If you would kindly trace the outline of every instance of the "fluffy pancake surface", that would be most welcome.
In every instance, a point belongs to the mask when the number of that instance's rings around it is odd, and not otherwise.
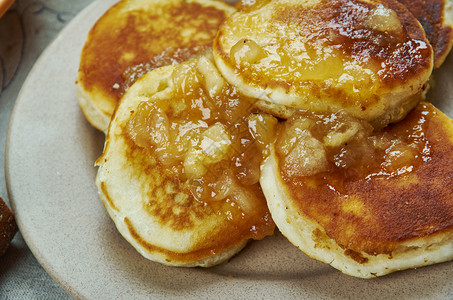
[[[212,41],[220,24],[235,8],[221,1],[199,0],[190,1],[176,0],[154,1],[134,0],[123,0],[110,8],[97,22],[90,31],[81,55],[77,84],[79,103],[88,121],[95,127],[105,132],[116,105],[124,91],[140,76],[157,67],[183,61],[194,55],[204,51],[212,46]]]
[[[178,65],[163,67],[150,72],[136,82],[124,96],[111,122],[103,155],[98,160],[97,186],[105,206],[120,232],[141,254],[150,259],[164,264],[178,266],[210,266],[223,262],[239,251],[248,239],[260,239],[273,233],[274,225],[259,185],[259,170],[261,152],[248,129],[248,114],[252,108],[249,100],[238,95],[237,91],[225,83],[209,58],[203,56]]]
[[[365,123],[340,114],[327,116],[298,116],[288,120],[274,146],[272,155],[265,161],[261,181],[274,221],[282,233],[296,246],[311,257],[329,264],[347,274],[366,278],[383,275],[399,270],[427,265],[453,259],[452,241],[453,233],[453,191],[451,184],[453,177],[453,121],[429,104],[422,102],[404,120],[378,132],[370,134]],[[335,126],[336,119],[342,125]]]
[[[244,5],[239,11],[232,14],[221,26],[214,42],[215,61],[224,77],[244,94],[267,101],[278,110],[282,106],[321,112],[343,109],[355,117],[374,122],[377,128],[400,119],[418,103],[433,66],[433,53],[423,29],[412,14],[401,4],[396,1],[324,0],[298,1],[279,0],[257,2],[250,6]]]

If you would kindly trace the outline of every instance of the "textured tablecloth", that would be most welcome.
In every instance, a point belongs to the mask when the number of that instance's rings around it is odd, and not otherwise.
[[[28,73],[41,53],[60,31],[73,17],[93,0],[49,0],[45,1],[17,0],[0,20],[0,196],[9,204],[5,182],[4,159],[6,138],[10,116],[20,89]],[[71,298],[46,272],[32,254],[19,232],[15,237],[10,248],[0,259],[0,300],[7,299],[67,299]]]

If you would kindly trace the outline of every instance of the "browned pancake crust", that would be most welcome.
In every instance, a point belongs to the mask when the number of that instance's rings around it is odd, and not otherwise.
[[[372,255],[381,254],[390,254],[402,242],[448,231],[453,231],[453,189],[451,185],[453,181],[453,122],[430,104],[422,103],[402,121],[386,129],[388,134],[400,137],[407,141],[418,139],[424,145],[422,153],[417,157],[412,166],[413,170],[405,175],[397,176],[375,175],[365,178],[369,173],[356,177],[345,179],[346,175],[339,172],[319,175],[308,178],[286,178],[282,175],[294,200],[302,214],[319,223],[325,230],[327,235],[352,254],[362,251]]]
[[[163,166],[150,155],[149,150],[138,147],[131,139],[126,139],[127,150],[125,154],[130,168],[134,170],[132,176],[136,176],[139,183],[144,177],[154,184],[153,188],[143,187],[148,193],[147,199],[149,200],[144,207],[148,215],[161,225],[170,228],[174,231],[196,230],[197,227],[202,227],[204,222],[209,222],[213,215],[223,219],[207,237],[194,237],[193,251],[180,253],[157,246],[146,241],[139,233],[143,224],[135,224],[133,219],[125,217],[124,221],[131,236],[140,246],[151,253],[156,252],[165,254],[168,262],[173,261],[180,263],[197,261],[226,251],[231,247],[239,245],[246,240],[251,239],[259,240],[272,233],[275,227],[261,190],[258,185],[254,189],[250,185],[248,190],[261,200],[263,204],[258,206],[252,214],[246,214],[232,201],[213,201],[208,204],[198,201],[193,197],[189,197],[184,204],[175,204],[174,195],[166,193],[166,188],[170,185],[174,185],[179,190],[184,191],[180,179],[168,174]],[[103,182],[100,189],[112,210],[120,212],[109,194],[108,189]],[[231,167],[226,163],[225,168]]]
[[[397,0],[406,6],[413,14],[422,25],[429,40],[433,48],[434,56],[434,67],[437,68],[443,63],[451,48],[453,43],[453,28],[449,25],[445,25],[444,17],[445,3],[446,0]]]
[[[278,6],[270,1],[267,8],[261,4],[252,7],[244,6],[221,26],[214,42],[216,59],[222,61],[230,75],[223,71],[227,79],[238,81],[234,84],[243,86],[243,94],[247,91],[257,97],[262,89],[270,94],[271,102],[319,112],[324,112],[330,110],[345,109],[356,117],[375,121],[379,125],[398,120],[403,116],[393,112],[387,112],[405,105],[413,107],[422,96],[424,85],[432,69],[432,49],[420,24],[404,5],[395,0],[372,1],[348,0],[325,0],[308,7],[304,2],[291,2],[287,5]],[[239,44],[234,44],[230,32],[239,32],[245,43],[256,38],[256,43],[272,55],[253,63],[234,61],[238,56],[230,51]],[[324,78],[310,77],[311,59],[298,58],[303,63],[307,60],[308,68],[290,57],[299,54],[298,43],[307,48],[299,53],[317,58],[316,50],[331,49],[335,54],[330,57],[318,57],[332,68],[323,67],[319,69],[329,71]],[[393,25],[383,31],[374,25],[370,25],[364,16],[371,16],[381,4],[396,14],[395,20],[402,25]],[[253,16],[259,15],[262,9],[265,13],[263,18],[268,26],[261,32],[264,42],[255,37],[255,31],[247,31],[248,26],[255,29]],[[359,71],[350,75],[347,70],[348,66],[336,60],[352,61]],[[236,17],[249,22],[242,31],[231,21]],[[280,38],[275,32],[289,32],[285,38]],[[270,33],[273,39],[266,40],[266,33]]]
[[[79,80],[86,90],[90,91],[94,88],[99,89],[107,97],[117,102],[126,89],[137,79],[137,71],[141,75],[150,70],[160,66],[183,61],[195,54],[202,52],[209,48],[220,24],[225,18],[225,12],[212,6],[204,6],[200,4],[182,1],[178,6],[170,2],[167,6],[162,2],[158,4],[161,9],[153,11],[138,9],[129,12],[126,18],[117,19],[118,11],[122,9],[121,2],[112,7],[91,30],[81,55],[80,76]],[[201,33],[201,37],[194,39],[188,39],[183,37],[184,29],[194,30]],[[128,74],[127,69],[132,66],[138,66]],[[163,19],[163,15],[168,18],[167,23]]]
[[[396,12],[404,30],[403,34],[394,36],[365,27],[362,20],[363,14],[373,9],[375,5],[362,1],[340,0],[331,1],[323,1],[320,5],[307,9],[285,8],[277,18],[277,22],[289,22],[293,24],[299,24],[304,28],[311,28],[313,24],[326,24],[320,31],[310,32],[301,32],[300,34],[312,37],[317,35],[320,40],[324,40],[326,45],[339,47],[347,55],[364,62],[370,58],[383,67],[378,75],[386,85],[393,87],[405,82],[431,66],[431,51],[424,43],[425,37],[418,24],[402,5],[395,1],[389,0],[380,0],[384,5]],[[336,32],[335,38],[330,38],[330,31]],[[406,60],[411,56],[411,61]],[[335,24],[333,29],[331,24]],[[398,53],[397,57],[394,53]]]
[[[216,228],[209,238],[197,239],[196,250],[188,253],[179,253],[155,246],[147,242],[137,233],[133,221],[128,218],[124,219],[132,236],[141,246],[150,251],[156,251],[164,253],[169,257],[180,262],[186,261],[190,262],[208,257],[216,253],[220,253],[235,245],[239,244],[245,240],[250,239],[259,240],[273,233],[274,226],[263,195],[259,185],[253,186],[248,186],[249,191],[262,201],[262,205],[257,206],[253,214],[246,214],[234,203],[230,201],[212,201],[208,204],[198,201],[192,196],[187,199],[183,205],[175,204],[174,195],[165,193],[167,186],[174,185],[178,190],[187,192],[180,182],[180,178],[176,178],[173,174],[169,175],[165,168],[150,154],[149,150],[137,146],[130,138],[126,138],[127,149],[125,154],[128,160],[128,164],[138,178],[147,177],[149,182],[153,182],[153,189],[144,188],[148,194],[148,202],[144,208],[150,216],[164,226],[171,228],[175,231],[190,230],[202,225],[203,220],[208,220],[213,215],[223,216],[224,220]],[[231,168],[230,162],[216,167],[220,170]],[[108,190],[104,188],[104,194],[109,202]],[[212,177],[219,175],[212,170]],[[124,132],[121,136],[128,136]],[[211,176],[209,172],[205,177]]]
[[[275,227],[258,181],[250,182],[249,168],[254,167],[258,174],[261,152],[248,128],[248,112],[255,110],[249,99],[241,96],[233,88],[226,85],[216,94],[208,95],[207,90],[214,91],[205,86],[200,65],[201,57],[178,65],[154,70],[143,77],[131,87],[122,99],[114,116],[108,133],[104,152],[97,162],[100,166],[97,183],[104,203],[121,232],[141,253],[160,255],[162,260],[157,261],[174,265],[187,265],[226,253],[230,256],[249,239],[259,240],[273,233]],[[191,166],[186,163],[186,159],[195,146],[194,140],[207,141],[202,138],[200,128],[219,126],[226,128],[230,147],[224,157],[214,163],[210,163],[199,156],[194,164],[205,167],[206,171],[194,178],[189,177]],[[156,113],[153,107],[158,106],[168,123],[154,126],[151,120]],[[157,147],[149,137],[155,131],[163,148]],[[213,76],[214,65],[209,60],[210,66],[206,76]],[[163,126],[168,126],[167,133],[158,132]],[[176,79],[183,83],[175,85]],[[248,200],[240,202],[245,196]],[[134,195],[130,197],[131,189]]]
[[[290,7],[281,11],[272,22],[279,23],[299,24],[304,29],[315,27],[325,23],[324,29],[313,31],[301,31],[300,35],[323,41],[327,45],[334,45],[342,50],[347,55],[361,61],[371,59],[375,60],[377,65],[381,65],[383,69],[378,74],[382,81],[390,87],[396,86],[411,79],[422,71],[430,68],[431,60],[431,48],[425,44],[426,38],[418,23],[402,4],[392,0],[380,0],[387,7],[395,11],[404,29],[404,33],[395,37],[365,27],[362,23],[362,17],[365,11],[371,10],[374,6],[369,3],[358,0],[334,0],[330,1],[323,1],[318,5],[312,8],[303,8]],[[244,70],[238,69],[242,76],[247,77],[247,82],[259,82],[266,81],[265,86],[281,86],[288,89],[293,85],[302,83],[294,82],[280,81],[274,78],[257,78],[255,73],[243,74]],[[216,49],[226,62],[230,60],[230,54],[223,51],[223,48],[219,46],[219,38],[213,42],[217,44]],[[248,6],[242,6],[242,10],[251,10]],[[335,39],[330,35],[330,31],[335,31]],[[332,23],[335,27],[329,27]],[[377,45],[376,40],[380,41]],[[318,92],[314,89],[313,93]],[[394,55],[397,51],[398,55]]]
[[[219,235],[226,234],[226,232],[221,232],[215,235],[217,236],[212,240],[212,244],[200,245],[196,247],[197,250],[186,253],[180,253],[176,252],[160,247],[158,247],[144,240],[136,230],[133,225],[129,218],[125,218],[125,222],[131,235],[136,241],[139,245],[145,249],[150,252],[155,252],[164,253],[167,257],[167,261],[171,261],[174,260],[180,262],[191,262],[206,258],[217,253],[220,253],[226,250],[233,245],[232,241],[242,241],[239,239],[230,238],[224,239],[219,239]],[[229,235],[224,236],[229,238]]]

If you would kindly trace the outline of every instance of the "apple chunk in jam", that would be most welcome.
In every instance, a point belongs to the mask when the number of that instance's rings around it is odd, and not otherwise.
[[[258,239],[272,233],[274,226],[267,209],[265,200],[259,185],[260,167],[263,149],[261,144],[255,140],[254,132],[249,129],[250,120],[260,119],[252,100],[241,95],[225,81],[216,68],[210,56],[202,56],[196,59],[177,65],[167,82],[163,82],[161,91],[149,96],[144,96],[144,99],[134,111],[125,127],[126,134],[136,146],[147,150],[148,155],[153,156],[168,177],[179,182],[180,197],[186,203],[194,202],[209,206],[216,202],[223,201],[231,203],[230,218],[243,218],[255,222],[250,226],[253,238]]]
[[[387,128],[375,131],[368,122],[354,118],[341,111],[329,114],[321,114],[299,111],[290,118],[282,127],[275,145],[277,154],[280,158],[282,174],[290,181],[302,176],[306,177],[311,176],[323,177],[335,174],[341,178],[354,180],[364,178],[368,176],[395,176],[411,170],[421,161],[426,159],[426,155],[429,144],[422,138],[416,138],[423,128],[423,122],[412,128],[405,129],[404,133],[395,133],[394,127],[398,128],[402,126],[391,125]]]

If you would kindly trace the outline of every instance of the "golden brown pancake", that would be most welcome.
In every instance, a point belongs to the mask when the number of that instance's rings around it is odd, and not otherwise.
[[[438,68],[444,61],[451,49],[453,44],[453,4],[451,0],[397,0],[406,6],[414,15],[423,27],[429,41],[433,48],[434,54],[434,67]]]
[[[283,117],[281,106],[318,112],[334,112],[342,109],[357,118],[372,122],[375,127],[381,127],[401,119],[417,104],[422,97],[433,66],[433,53],[422,27],[413,15],[401,4],[395,0],[318,0],[300,1],[276,0],[257,2],[251,5],[244,5],[222,24],[214,42],[214,54],[217,65],[224,77],[242,93],[269,103],[266,110]]]
[[[162,67],[148,73],[131,86],[122,99],[112,119],[106,139],[104,152],[97,162],[99,169],[96,182],[103,203],[122,235],[143,255],[151,260],[173,266],[212,266],[223,262],[242,249],[249,239],[259,240],[273,233],[274,225],[258,182],[261,157],[261,150],[248,128],[249,112],[254,110],[251,100],[238,94],[236,90],[226,83],[215,68],[211,57],[202,56],[178,65]]]
[[[135,80],[147,72],[157,67],[183,61],[210,48],[214,37],[220,24],[234,9],[229,5],[221,1],[209,0],[193,0],[187,1],[181,0],[149,1],[137,0],[127,1],[123,0],[110,8],[96,23],[91,29],[81,54],[79,71],[77,80],[78,98],[80,106],[89,122],[98,129],[106,132],[112,114],[120,98],[124,92]]]
[[[283,234],[297,247],[311,257],[329,264],[347,274],[367,278],[384,275],[395,271],[428,265],[453,259],[453,174],[453,121],[430,104],[422,102],[402,121],[372,134],[368,124],[341,114],[323,116],[307,113],[294,116],[286,122],[273,148],[273,154],[265,161],[260,181],[275,223]]]

